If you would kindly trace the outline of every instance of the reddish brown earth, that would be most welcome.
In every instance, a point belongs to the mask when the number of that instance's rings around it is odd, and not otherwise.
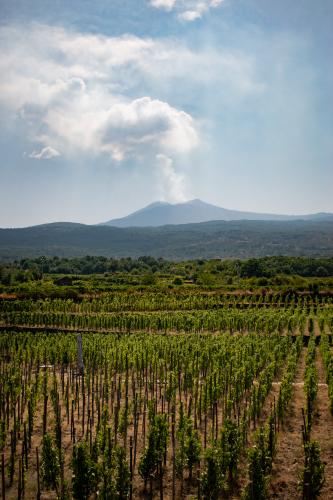
[[[303,348],[296,372],[293,395],[285,419],[284,427],[278,432],[277,453],[273,465],[270,493],[270,499],[276,499],[301,498],[298,488],[298,477],[303,465],[303,450],[301,434],[302,418],[301,410],[305,404],[304,387],[303,383],[304,375],[306,348]],[[330,413],[325,375],[319,349],[317,348],[316,364],[319,377],[318,395],[311,438],[318,440],[321,446],[321,458],[326,464],[326,480],[320,500],[333,500],[333,418]],[[36,490],[36,446],[40,447],[42,431],[42,402],[40,401],[37,408],[29,470],[27,478],[25,499],[35,498]],[[65,479],[70,480],[71,475],[70,462],[72,451],[72,444],[70,436],[70,428],[67,424],[64,409],[63,411],[63,445],[66,459],[65,468]],[[277,376],[264,404],[258,424],[264,423],[268,416],[275,398],[277,399],[280,382],[284,370]],[[164,499],[171,498],[172,480],[172,459],[170,449],[167,459],[167,471],[164,478]],[[239,489],[231,496],[236,500],[240,499],[242,489],[247,480],[247,465],[245,455],[239,465]],[[197,497],[197,484],[194,478],[190,484],[187,479],[188,473],[186,471],[184,484],[183,497],[188,499]],[[138,458],[137,461],[133,489],[133,498],[145,498],[142,485],[142,481],[137,472]],[[142,414],[139,421],[138,457],[142,454],[145,444],[142,434]],[[13,487],[8,489],[6,493],[6,499],[17,499],[17,476],[16,474]],[[52,429],[54,425],[53,411],[49,400],[49,416],[48,427]],[[51,499],[56,498],[55,492],[42,492],[42,499]],[[75,418],[78,436],[81,437],[81,429],[80,420]],[[179,480],[177,480],[176,491],[176,498],[181,498]],[[252,427],[249,436],[249,445],[251,445],[254,430]],[[159,497],[158,488],[155,484],[154,499]],[[133,435],[133,427],[130,426],[128,436]],[[211,422],[209,422],[208,428],[210,433]]]
[[[316,407],[313,426],[312,425],[311,439],[316,440],[319,442],[321,449],[321,458],[325,464],[325,483],[321,494],[319,498],[322,500],[333,500],[333,418],[330,412],[328,392],[324,368],[319,349],[317,349],[316,363],[319,379],[318,391],[316,403]]]
[[[294,392],[287,412],[285,418],[283,428],[280,429],[277,441],[277,453],[273,463],[270,490],[270,499],[276,499],[301,498],[298,489],[298,476],[303,463],[303,450],[301,429],[302,423],[302,409],[305,405],[305,401],[303,381],[304,373],[306,348],[303,348],[295,375]]]
[[[273,466],[270,493],[270,499],[285,499],[290,497],[301,498],[301,494],[298,490],[298,478],[303,465],[303,453],[301,433],[302,419],[301,411],[305,403],[303,378],[305,363],[305,348],[303,351],[296,374],[294,388],[294,394],[285,421],[284,429],[279,433],[277,454]],[[315,409],[314,420],[311,433],[311,439],[318,441],[321,447],[321,458],[325,465],[325,483],[319,499],[324,500],[333,500],[333,418],[330,412],[328,393],[324,368],[319,349],[317,347],[316,366],[318,373],[318,392]]]

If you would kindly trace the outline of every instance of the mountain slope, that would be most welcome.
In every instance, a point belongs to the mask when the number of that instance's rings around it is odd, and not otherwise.
[[[153,227],[171,224],[183,224],[204,222],[216,220],[223,220],[227,221],[236,220],[313,220],[311,219],[323,220],[328,218],[333,220],[333,214],[318,214],[299,216],[278,215],[247,212],[226,209],[198,200],[192,200],[184,203],[172,204],[164,202],[155,202],[125,217],[111,220],[103,224],[118,227]]]
[[[44,255],[55,255],[69,257],[88,255],[101,255],[109,257],[138,257],[142,255],[148,255],[176,260],[206,258],[240,258],[283,255],[296,256],[333,256],[333,221],[215,221],[196,224],[172,225],[155,228],[120,228],[105,226],[88,226],[80,224],[57,223],[18,229],[0,229],[0,258],[3,260]]]

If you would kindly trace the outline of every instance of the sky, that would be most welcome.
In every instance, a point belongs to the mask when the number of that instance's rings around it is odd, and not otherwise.
[[[197,198],[226,208],[271,213],[301,214],[333,211],[333,31],[331,27],[333,4],[332,0],[278,0],[62,0],[0,0],[0,227],[21,227],[56,221],[70,221],[92,224],[123,216],[157,200],[175,203]]]

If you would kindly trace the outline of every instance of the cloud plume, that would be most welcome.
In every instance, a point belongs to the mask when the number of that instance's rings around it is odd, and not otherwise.
[[[158,154],[156,157],[158,171],[160,191],[162,200],[172,202],[183,202],[187,200],[185,185],[185,177],[183,173],[177,172],[172,159],[162,154]]]

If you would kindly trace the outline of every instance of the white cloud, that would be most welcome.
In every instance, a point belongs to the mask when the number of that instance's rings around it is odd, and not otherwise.
[[[217,8],[224,0],[150,0],[151,6],[168,11],[176,10],[179,20],[190,22],[200,18],[208,11],[213,8]]]
[[[240,98],[262,92],[262,84],[256,81],[254,61],[248,55],[208,47],[200,50],[192,50],[183,43],[174,39],[151,39],[127,35],[116,37],[86,34],[47,25],[34,24],[27,26],[4,26],[0,28],[0,109],[2,121],[17,130],[19,136],[25,135],[24,142],[31,142],[31,158],[46,160],[60,154],[72,164],[94,164],[92,158],[103,156],[120,165],[125,165],[127,160],[134,166],[159,172],[159,184],[162,197],[171,201],[185,200],[186,175],[182,168],[192,163],[190,156],[205,143],[203,125],[199,112],[205,112],[205,98],[211,95],[212,88],[221,93],[227,105]],[[191,106],[191,113],[181,108],[183,101]]]
[[[138,150],[148,144],[153,145],[157,150],[178,153],[188,153],[198,145],[198,137],[192,117],[188,114],[172,107],[167,103],[144,96],[129,103],[117,103],[107,111],[102,128],[103,135],[101,139],[102,149],[106,151],[110,150],[115,159],[121,159],[127,152],[131,152],[133,149]]]
[[[254,63],[247,56],[214,50],[192,51],[185,45],[174,40],[155,40],[128,35],[118,37],[84,34],[46,25],[34,24],[27,27],[17,26],[0,27],[0,43],[2,47],[0,58],[0,105],[6,110],[3,114],[17,126],[17,116],[32,143],[38,143],[46,147],[51,144],[64,155],[82,153],[107,154],[119,161],[129,155],[139,158],[159,154],[174,155],[192,152],[200,143],[198,122],[193,116],[166,101],[175,91],[187,93],[187,86],[198,85],[198,90],[207,85],[222,89],[230,102],[232,95],[261,92],[261,85],[254,79]],[[165,97],[161,100],[150,95],[158,95],[160,88]]]
[[[121,161],[128,155],[142,157],[160,152],[168,154],[189,153],[199,144],[198,128],[195,119],[185,112],[162,100],[152,98],[135,89],[140,95],[132,97],[134,87],[138,87],[141,79],[152,74],[154,64],[170,66],[174,48],[169,48],[167,44],[131,36],[114,38],[69,32],[61,28],[33,25],[28,33],[14,27],[0,29],[0,42],[5,49],[0,57],[0,71],[3,76],[0,82],[0,104],[13,116],[18,116],[23,124],[31,141],[38,142],[46,147],[51,143],[65,154],[89,153],[96,154],[109,153],[114,160]],[[39,153],[33,152],[35,159]],[[46,148],[43,157],[47,154]]]
[[[162,154],[158,154],[156,157],[159,178],[160,194],[160,199],[165,201],[174,202],[183,202],[187,200],[186,192],[185,187],[185,179],[184,175],[176,171],[173,160],[170,158]]]
[[[60,152],[55,149],[49,146],[43,148],[38,152],[39,151],[34,151],[30,154],[28,156],[35,159],[42,160],[46,159],[46,160],[54,158],[60,156]]]
[[[171,10],[174,6],[175,5],[177,0],[151,0],[150,3],[153,7],[157,8],[161,8],[167,10]]]
[[[201,10],[197,9],[199,10],[187,10],[179,14],[179,19],[181,19],[185,21],[189,21],[190,22],[195,20],[201,18],[202,14]]]

